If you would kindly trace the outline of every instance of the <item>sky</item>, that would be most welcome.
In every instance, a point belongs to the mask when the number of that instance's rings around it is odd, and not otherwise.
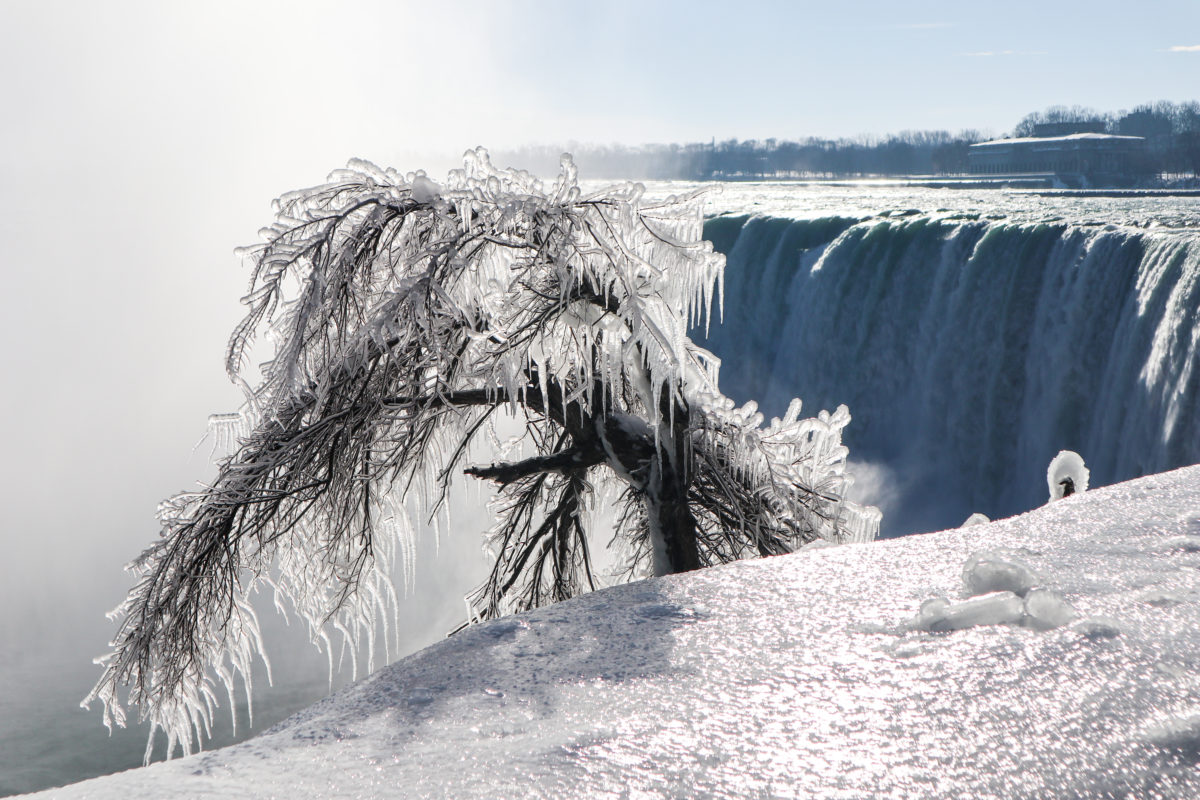
[[[522,144],[627,143],[879,134],[909,129],[1008,131],[1024,114],[1055,104],[1080,104],[1108,112],[1149,101],[1200,99],[1200,2],[1174,2],[931,2],[571,2],[540,0],[477,2],[72,2],[0,0],[0,368],[4,458],[0,459],[0,605],[23,613],[0,615],[0,641],[11,641],[31,625],[75,631],[101,644],[108,632],[101,614],[118,601],[129,578],[119,568],[153,539],[156,503],[207,474],[203,452],[193,453],[210,413],[235,409],[240,397],[223,375],[222,354],[247,277],[232,248],[255,242],[257,228],[270,222],[270,199],[285,191],[314,183],[355,155],[405,170],[425,167],[439,174],[467,147],[511,148]]]

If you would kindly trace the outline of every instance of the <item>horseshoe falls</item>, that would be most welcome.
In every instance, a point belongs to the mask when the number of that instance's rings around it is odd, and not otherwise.
[[[1200,335],[1200,227],[1165,212],[1196,206],[1194,199],[1149,200],[1094,219],[1087,198],[1058,198],[1061,208],[992,215],[944,208],[931,212],[908,209],[801,218],[739,214],[717,216],[706,223],[706,237],[728,257],[723,322],[712,326],[706,344],[722,361],[723,391],[741,401],[755,399],[767,416],[781,414],[792,396],[801,397],[809,413],[846,403],[853,418],[845,433],[861,498],[882,506],[886,536],[957,526],[976,511],[996,520],[1046,503],[1046,465],[1063,448],[1082,454],[1095,487],[1200,461],[1200,407],[1197,364]]]

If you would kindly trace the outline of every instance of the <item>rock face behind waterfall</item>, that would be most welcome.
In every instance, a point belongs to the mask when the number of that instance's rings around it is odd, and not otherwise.
[[[896,497],[884,520],[885,535],[948,527],[975,511],[999,518],[1043,503],[1045,465],[1062,448],[1084,455],[1096,486],[1200,461],[1197,350],[1200,327],[1200,237],[1194,228],[1155,230],[1061,222],[1016,222],[911,213],[903,216],[801,220],[741,216],[710,219],[705,234],[729,258],[724,324],[711,330],[708,346],[722,359],[725,390],[761,399],[768,414],[793,395],[824,408],[847,403],[854,417],[845,437],[855,458],[877,463]]]

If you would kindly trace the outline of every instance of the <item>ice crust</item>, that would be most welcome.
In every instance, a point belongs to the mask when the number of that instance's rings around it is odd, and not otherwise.
[[[820,548],[608,589],[538,611],[473,627],[391,666],[243,744],[46,792],[40,797],[139,800],[143,798],[344,797],[560,798],[1152,798],[1191,800],[1200,796],[1200,555],[1169,545],[1193,534],[1200,497],[1200,466],[1104,488],[989,525],[864,544]],[[971,561],[981,589],[1029,573],[1038,580],[1021,595],[1007,589],[963,597]],[[906,625],[923,601],[954,627],[936,632]],[[1142,602],[1150,594],[1177,598],[1173,605]]]

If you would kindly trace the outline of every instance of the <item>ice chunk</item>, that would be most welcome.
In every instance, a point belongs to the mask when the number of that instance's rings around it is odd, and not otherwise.
[[[986,524],[991,522],[990,518],[984,514],[977,512],[970,515],[962,524],[959,528],[963,528],[978,525]]]
[[[973,555],[965,564],[963,574],[965,596],[971,597],[992,592],[1007,591],[1023,597],[1038,582],[1036,576],[1028,567],[1013,559],[995,551],[985,551]]]
[[[949,601],[944,597],[939,596],[924,601],[920,607],[917,620],[935,620],[944,617],[946,611],[950,606]],[[917,627],[924,627],[922,624]]]
[[[1047,478],[1049,493],[1049,502],[1061,499],[1072,494],[1087,491],[1090,474],[1080,454],[1067,450],[1063,450],[1050,462],[1047,472]]]
[[[1074,607],[1057,592],[1051,589],[1041,587],[1030,590],[1024,600],[1025,625],[1038,630],[1048,630],[1062,626],[1072,621],[1077,616]]]
[[[917,617],[912,623],[913,628],[935,632],[957,630],[983,625],[1007,624],[1020,622],[1024,614],[1024,607],[1021,599],[1014,592],[1004,591],[984,595],[958,603],[949,603],[945,598],[937,597],[923,603]]]
[[[1048,630],[1070,623],[1077,616],[1074,607],[1056,591],[1044,587],[1034,588],[1038,581],[1036,574],[1027,566],[999,551],[984,551],[973,555],[966,563],[963,570],[964,594],[971,599],[951,605],[945,598],[937,597],[925,602],[911,626],[926,630],[954,630],[977,625],[1019,623],[1037,630]]]

